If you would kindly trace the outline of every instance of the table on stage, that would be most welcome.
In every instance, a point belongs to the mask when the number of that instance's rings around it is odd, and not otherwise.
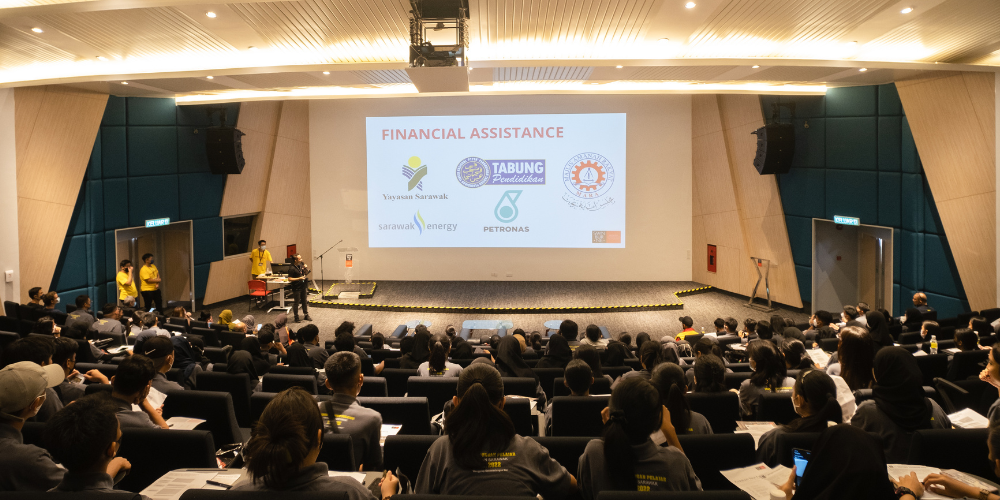
[[[277,290],[277,294],[279,297],[279,306],[272,307],[267,311],[269,313],[275,310],[282,310],[287,312],[292,308],[286,305],[285,292],[285,288],[292,283],[285,276],[272,276],[274,277],[262,278],[257,278],[263,280],[267,285],[268,290]]]

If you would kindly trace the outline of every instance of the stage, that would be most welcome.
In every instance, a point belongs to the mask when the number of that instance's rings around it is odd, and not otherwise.
[[[351,321],[358,325],[371,323],[374,331],[389,334],[399,325],[419,320],[431,323],[431,333],[441,333],[448,324],[460,328],[465,320],[506,320],[527,331],[542,330],[544,321],[572,319],[583,328],[590,323],[608,327],[614,337],[624,330],[634,335],[644,330],[654,338],[680,331],[679,316],[691,316],[696,330],[714,331],[713,320],[718,317],[769,319],[773,313],[792,318],[797,322],[807,322],[808,315],[795,309],[776,305],[778,311],[771,313],[745,307],[747,298],[716,291],[696,282],[604,282],[588,281],[566,282],[468,281],[377,281],[372,298],[319,301],[319,293],[310,291],[310,314],[321,333],[321,340],[332,340],[334,329],[343,321]],[[247,314],[247,300],[243,298],[209,306],[215,316],[224,309],[230,309],[238,319]],[[280,313],[253,308],[250,312],[258,322],[271,322]],[[473,337],[489,336],[491,330],[473,331]],[[328,280],[323,287],[329,290],[336,283]],[[293,330],[307,323],[292,324]]]

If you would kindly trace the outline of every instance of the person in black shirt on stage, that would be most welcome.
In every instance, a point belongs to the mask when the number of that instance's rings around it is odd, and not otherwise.
[[[294,303],[292,309],[295,323],[299,322],[298,307],[299,309],[300,303],[305,321],[313,321],[308,313],[306,276],[311,272],[308,267],[303,264],[301,255],[295,254],[293,265],[289,267],[288,274],[288,279],[292,282],[289,287],[292,291]]]

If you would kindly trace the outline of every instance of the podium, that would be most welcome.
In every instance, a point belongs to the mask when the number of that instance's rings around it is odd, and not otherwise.
[[[358,271],[358,247],[344,247],[336,249],[342,256],[342,262],[344,262],[344,272],[345,290],[338,294],[338,299],[358,299],[361,294],[361,287],[360,283],[355,282],[354,278]],[[349,290],[352,282],[357,284],[357,290]]]
[[[770,260],[751,256],[750,258],[758,275],[758,279],[751,294],[748,302],[745,306],[750,308],[761,309],[766,312],[774,312],[776,309],[772,307],[772,302],[770,297],[769,276]],[[762,280],[764,283],[767,305],[763,308],[755,306],[754,301]]]

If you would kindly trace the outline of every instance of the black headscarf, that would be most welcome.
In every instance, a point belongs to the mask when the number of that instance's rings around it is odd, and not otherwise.
[[[909,331],[920,331],[923,321],[922,313],[917,308],[910,308],[905,310],[903,326]],[[869,324],[871,323],[871,319],[869,317]]]
[[[887,347],[878,351],[874,358],[873,369],[876,381],[872,393],[876,406],[895,423],[907,431],[930,428],[930,421],[932,410],[931,404],[927,401],[922,385],[923,376],[912,354],[900,347]]]
[[[866,315],[868,323],[868,329],[873,342],[877,346],[892,346],[893,340],[888,330],[887,322],[884,316],[880,313],[876,311],[869,311]]]
[[[875,439],[859,428],[846,424],[841,424],[827,428],[821,433],[813,448],[812,457],[803,475],[801,482],[794,495],[795,500],[834,500],[860,498],[872,500],[896,500],[893,484],[889,481],[886,471],[887,465],[883,450]]]
[[[257,338],[252,336],[248,336],[241,341],[238,350],[234,350],[233,353],[244,351],[250,353],[255,369],[259,375],[264,375],[270,370],[270,363],[268,357],[261,351],[261,347]]]
[[[606,364],[610,367],[615,367],[624,366],[624,360],[633,357],[627,347],[621,342],[613,340],[608,343],[606,349],[608,354]]]
[[[253,358],[249,352],[242,350],[237,350],[231,354],[227,362],[227,373],[232,374],[240,374],[245,373],[251,376],[251,383],[255,384],[259,376],[254,363]]]
[[[589,365],[595,378],[600,378],[604,376],[601,366],[600,355],[595,347],[587,345],[580,345],[575,351],[573,357],[584,361]]]
[[[496,358],[496,367],[503,376],[512,377],[529,377],[538,380],[532,369],[528,367],[521,355],[520,344],[513,336],[505,336],[501,340],[498,346]]]
[[[418,364],[428,360],[430,355],[430,342],[431,338],[428,332],[419,331],[413,335],[414,343],[411,353],[412,359]]]
[[[650,340],[650,336],[645,332],[640,332],[636,337],[636,352],[638,352],[641,347],[643,343]]]
[[[537,362],[536,367],[541,368],[565,368],[572,358],[572,352],[569,347],[568,342],[561,334],[555,334],[550,337],[547,346],[547,353]]]
[[[785,340],[792,340],[790,339],[798,340],[805,343],[805,337],[801,330],[794,326],[786,326],[782,334]]]
[[[285,358],[287,365],[293,367],[313,367],[313,363],[308,354],[307,350],[303,344],[299,342],[293,342],[287,349],[287,354]]]
[[[473,357],[474,348],[466,340],[457,335],[451,338],[452,345],[451,356],[454,359],[468,359]]]

